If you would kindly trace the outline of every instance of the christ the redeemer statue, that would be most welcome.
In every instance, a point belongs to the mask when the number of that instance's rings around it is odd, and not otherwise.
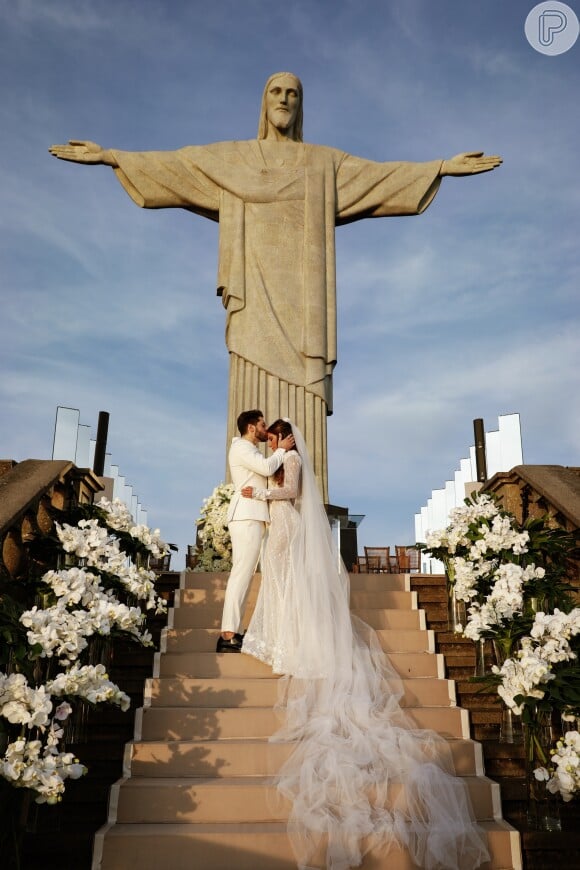
[[[290,72],[271,75],[263,94],[258,136],[256,140],[222,142],[170,151],[129,152],[102,148],[93,142],[76,140],[49,148],[53,156],[78,163],[111,165],[125,190],[139,206],[147,208],[181,208],[220,222],[218,291],[226,311],[226,344],[230,355],[228,439],[236,433],[236,418],[242,409],[260,408],[268,421],[288,415],[304,432],[324,501],[328,502],[326,431],[326,416],[332,413],[332,373],[337,360],[334,226],[366,218],[421,214],[433,200],[443,175],[463,176],[493,170],[502,159],[475,151],[424,163],[368,161],[326,146],[305,144],[302,140],[303,94],[301,81]]]

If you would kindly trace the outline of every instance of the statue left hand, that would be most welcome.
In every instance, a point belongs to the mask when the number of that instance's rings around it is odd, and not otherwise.
[[[499,156],[487,156],[482,152],[465,152],[443,161],[439,176],[462,176],[481,173],[493,170],[503,162]]]

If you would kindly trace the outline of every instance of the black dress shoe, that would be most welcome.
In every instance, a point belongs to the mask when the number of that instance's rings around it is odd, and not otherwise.
[[[221,635],[218,639],[216,647],[216,652],[221,653],[240,653],[242,646],[243,636],[236,633],[231,639],[224,639]]]

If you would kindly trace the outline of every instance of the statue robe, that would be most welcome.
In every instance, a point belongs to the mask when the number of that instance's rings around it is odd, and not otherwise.
[[[117,163],[116,176],[137,205],[148,208],[184,208],[220,223],[218,287],[226,313],[226,344],[230,354],[228,439],[236,433],[235,422],[239,411],[255,407],[263,409],[267,421],[286,415],[297,422],[305,436],[324,498],[328,502],[326,448],[326,415],[332,413],[332,372],[337,360],[335,257],[334,226],[365,218],[419,214],[430,204],[439,187],[441,160],[424,163],[379,163],[361,159],[329,147],[290,142],[253,140],[224,142],[163,152],[112,152]]]

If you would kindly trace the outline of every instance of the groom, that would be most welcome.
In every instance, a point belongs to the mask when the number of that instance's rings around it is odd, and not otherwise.
[[[236,421],[241,436],[233,438],[228,457],[231,476],[235,489],[228,511],[227,518],[232,544],[232,569],[227,583],[220,637],[216,647],[216,652],[240,652],[243,638],[241,633],[242,619],[250,583],[258,562],[265,526],[269,519],[268,504],[264,501],[241,497],[241,490],[248,485],[264,490],[267,486],[267,477],[273,474],[281,465],[286,451],[294,448],[294,439],[292,435],[280,441],[278,447],[271,457],[264,458],[257,445],[267,441],[267,430],[262,412],[256,409],[242,412]]]

